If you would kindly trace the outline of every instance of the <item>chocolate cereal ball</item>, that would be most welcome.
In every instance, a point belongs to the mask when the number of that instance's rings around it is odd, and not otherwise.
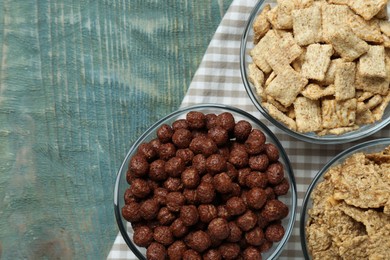
[[[198,206],[198,212],[200,221],[205,222],[203,223],[208,223],[212,220],[218,216],[217,208],[212,204],[202,204]]]
[[[226,160],[222,155],[218,154],[211,154],[206,160],[206,169],[208,173],[214,174],[222,172],[226,170]]]
[[[258,247],[261,253],[269,251],[269,248],[270,250],[273,244],[273,242],[266,240],[265,241],[262,245],[261,245]]]
[[[268,241],[275,242],[279,242],[283,237],[285,233],[284,227],[280,224],[272,224],[268,226],[265,231],[265,237]]]
[[[264,151],[265,149],[265,144],[266,138],[262,131],[261,131],[257,129],[253,129],[251,133],[249,134],[248,138],[245,142],[246,151],[251,155],[255,155],[260,153]]]
[[[180,240],[177,240],[169,246],[167,250],[167,253],[170,260],[181,260],[185,251],[187,250],[187,247],[184,242]]]
[[[184,170],[186,165],[184,160],[180,157],[176,156],[171,158],[165,163],[165,165],[164,169],[166,174],[171,177],[179,177]]]
[[[127,188],[124,194],[124,198],[125,204],[128,204],[132,202],[137,202],[137,199],[133,194],[130,188]]]
[[[190,226],[194,225],[198,222],[199,218],[198,210],[197,210],[196,206],[192,205],[185,205],[181,207],[180,212],[180,217],[183,222],[184,225],[186,226]]]
[[[255,187],[251,189],[246,193],[246,203],[248,206],[249,207],[253,209],[259,209],[263,207],[267,200],[267,195],[264,189],[257,187]]]
[[[230,215],[234,216],[243,214],[246,210],[246,206],[243,199],[239,197],[231,197],[226,203],[226,208]]]
[[[191,163],[194,157],[194,153],[188,148],[184,148],[186,149],[178,149],[176,152],[176,156],[181,158],[184,162],[186,166],[187,165]]]
[[[238,225],[233,221],[231,221],[227,224],[229,225],[230,233],[226,240],[226,241],[235,243],[240,241],[242,236],[242,232]]]
[[[194,137],[191,142],[189,146],[189,150],[190,148],[195,154],[199,154],[200,153],[207,157],[217,152],[218,149],[216,144],[215,143],[211,138],[202,136],[198,136],[200,137]]]
[[[203,260],[222,260],[222,256],[221,255],[217,249],[210,249],[204,253],[203,256]]]
[[[167,252],[165,247],[161,244],[156,242],[152,242],[148,247],[146,252],[146,256],[148,260],[159,260],[166,259],[167,257]]]
[[[154,192],[153,198],[160,204],[158,205],[165,206],[166,204],[166,197],[168,193],[169,193],[167,189],[160,187],[159,187],[155,189]]]
[[[188,123],[186,120],[187,119],[179,119],[175,121],[172,124],[172,128],[174,131],[180,129],[187,129],[189,128]]]
[[[206,119],[206,128],[209,129],[213,128],[217,126],[217,115],[212,113],[210,113],[205,115]]]
[[[277,196],[279,196],[287,194],[290,187],[288,180],[285,177],[280,183],[273,188],[274,194]]]
[[[183,184],[185,188],[192,189],[197,187],[200,181],[200,176],[197,169],[193,167],[189,167],[182,172],[181,177],[181,181]]]
[[[269,165],[265,172],[267,174],[268,182],[272,185],[276,185],[280,183],[284,178],[284,171],[283,166],[280,162],[276,162]]]
[[[269,222],[282,219],[287,216],[289,211],[287,206],[282,202],[276,199],[272,200],[268,200],[262,209],[260,213],[261,216]]]
[[[211,237],[221,240],[226,239],[230,234],[230,230],[227,219],[221,218],[214,218],[209,224],[207,230]]]
[[[235,136],[237,141],[241,142],[246,140],[251,132],[252,131],[252,127],[250,123],[247,121],[245,120],[241,120],[237,122],[234,127],[234,136]]]
[[[233,164],[236,168],[243,168],[248,166],[249,160],[249,156],[246,150],[243,146],[235,146],[231,151],[228,161]]]
[[[247,168],[243,168],[238,170],[238,184],[242,187],[246,185],[246,177],[250,174],[252,170],[248,167]]]
[[[149,186],[147,182],[143,179],[137,178],[132,181],[132,185],[130,187],[131,192],[135,197],[140,198],[144,198],[149,195],[151,191]]]
[[[213,176],[211,174],[207,173],[208,174],[203,175],[201,179],[201,183],[202,182],[213,184]]]
[[[206,157],[202,154],[198,154],[194,156],[192,162],[192,167],[193,167],[199,171],[197,172],[201,175],[202,175],[206,173]]]
[[[206,119],[205,115],[201,112],[195,111],[191,111],[187,113],[186,118],[188,124],[191,129],[200,129],[205,127],[206,123]]]
[[[166,199],[166,205],[169,210],[173,212],[179,212],[181,207],[185,204],[185,198],[183,194],[179,192],[171,192],[167,194]]]
[[[234,165],[229,162],[227,162],[226,165],[227,171],[226,169],[226,174],[230,177],[232,181],[236,182],[238,177],[238,171],[235,167]],[[238,183],[237,184],[238,186]]]
[[[174,144],[172,143],[165,143],[161,144],[158,150],[158,152],[159,158],[165,161],[166,161],[175,156],[176,154],[176,148]]]
[[[229,140],[229,136],[228,131],[220,126],[216,126],[208,130],[208,137],[212,139],[216,144],[219,148],[220,147],[226,144]]]
[[[217,213],[218,217],[223,218],[229,220],[227,219],[231,219],[229,218],[233,216],[228,212],[226,205],[218,205],[217,208]]]
[[[153,237],[153,233],[152,229],[147,226],[139,226],[141,227],[137,227],[134,231],[133,240],[136,245],[142,247],[147,247],[154,241]]]
[[[177,192],[182,191],[184,187],[182,182],[180,178],[175,178],[169,177],[168,179],[164,181],[163,186],[165,188],[169,191],[172,192]]]
[[[173,134],[173,130],[172,127],[167,124],[162,124],[157,130],[157,136],[161,143],[165,143],[170,142]]]
[[[184,225],[183,221],[179,218],[177,218],[177,219],[173,221],[174,222],[170,225],[170,229],[174,237],[180,238],[187,234],[188,232],[188,227]]]
[[[259,187],[265,189],[268,183],[268,179],[266,174],[258,171],[253,171],[245,177],[245,185],[249,188]]]
[[[196,189],[197,195],[197,196],[201,204],[207,204],[212,203],[216,195],[214,187],[211,183],[203,182],[202,181]]]
[[[238,227],[243,231],[248,231],[253,228],[257,224],[258,218],[256,214],[252,211],[251,210],[247,210],[245,213],[238,217],[236,222]]]
[[[157,215],[159,211],[159,206],[158,202],[154,199],[148,199],[141,203],[140,209],[140,213],[143,219],[148,220],[153,220]]]
[[[218,115],[217,114],[216,124],[221,127],[225,129],[229,132],[233,132],[235,125],[235,120],[232,114],[228,112],[224,112]]]
[[[153,237],[155,241],[165,246],[168,246],[174,242],[174,239],[171,231],[169,227],[167,226],[157,226],[154,230]]]
[[[165,161],[160,159],[153,161],[150,165],[149,173],[149,177],[151,180],[158,181],[162,181],[166,179],[167,179],[168,175],[165,170]]]
[[[183,191],[183,194],[186,200],[186,203],[191,205],[195,205],[199,203],[199,199],[198,199],[196,190],[194,189],[189,189],[185,188]]]
[[[263,230],[259,227],[255,227],[255,228],[245,233],[245,239],[248,244],[255,246],[260,246],[265,240],[265,236]]]
[[[269,164],[269,160],[267,155],[265,154],[260,154],[258,155],[254,155],[250,157],[249,158],[249,162],[248,162],[251,169],[256,171],[260,171],[262,172],[266,170]]]
[[[218,249],[223,259],[225,259],[230,260],[235,259],[239,256],[240,250],[240,246],[236,243],[224,243],[220,245]]]
[[[266,143],[268,144],[265,144],[265,152],[268,157],[271,163],[272,162],[277,162],[279,159],[279,151],[277,147],[274,144],[270,143]]]
[[[152,140],[148,143],[153,147],[153,148],[156,152],[156,154],[159,148],[162,143],[161,142],[158,138],[156,138]]]
[[[202,260],[202,256],[199,253],[192,249],[190,249],[186,250],[183,254],[183,260]]]
[[[175,146],[180,149],[187,148],[189,145],[192,139],[192,132],[187,129],[177,129],[179,130],[175,130],[172,136],[172,141]]]
[[[213,184],[216,190],[221,193],[225,194],[231,192],[233,188],[233,183],[229,176],[224,172],[218,174],[213,177]]]
[[[188,234],[185,238],[184,241],[188,247],[200,253],[201,253],[208,249],[211,245],[211,240],[209,235],[205,232],[201,230],[199,230]]]
[[[162,207],[159,211],[157,215],[157,219],[161,225],[170,225],[176,218],[176,216],[170,211],[169,211],[167,207]]]
[[[156,158],[157,154],[157,149],[156,151],[150,143],[143,143],[139,145],[138,150],[138,154],[144,157],[149,162]]]
[[[127,221],[132,222],[137,222],[143,219],[140,213],[140,207],[139,203],[135,202],[130,202],[130,203],[123,206],[121,210],[122,214],[122,215]]]
[[[139,177],[145,176],[148,173],[149,169],[149,164],[147,160],[144,156],[137,154],[130,159],[129,168],[129,169],[134,176]]]
[[[242,254],[243,258],[243,260],[262,260],[262,257],[260,252],[256,247],[250,246],[245,249]]]

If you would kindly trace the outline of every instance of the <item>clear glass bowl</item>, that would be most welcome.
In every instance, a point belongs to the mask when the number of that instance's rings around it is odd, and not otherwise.
[[[305,227],[308,220],[308,211],[312,206],[312,199],[310,198],[313,191],[319,183],[323,181],[323,177],[326,172],[332,167],[340,164],[344,162],[346,158],[350,157],[353,154],[360,152],[367,153],[380,152],[385,148],[390,145],[390,138],[381,138],[361,143],[354,146],[342,152],[337,155],[332,159],[316,174],[308,188],[303,200],[303,204],[301,209],[300,222],[300,236],[303,253],[306,259],[311,259],[310,255],[308,251],[306,237],[306,231]]]
[[[280,157],[279,161],[283,164],[286,176],[290,184],[290,188],[288,194],[279,197],[278,199],[285,203],[289,208],[289,214],[282,222],[285,229],[285,234],[282,240],[274,245],[268,252],[263,254],[263,259],[276,259],[287,242],[291,234],[295,220],[297,199],[296,185],[292,167],[285,151],[276,137],[265,125],[256,118],[246,112],[236,108],[224,105],[212,104],[202,104],[181,109],[170,114],[160,120],[154,124],[141,135],[133,144],[127,154],[118,172],[114,192],[114,210],[118,226],[121,233],[128,246],[139,259],[145,259],[146,249],[138,247],[133,242],[131,225],[121,216],[121,209],[124,205],[124,194],[129,185],[126,180],[126,174],[130,158],[136,153],[138,147],[141,143],[150,141],[156,137],[156,130],[163,124],[167,124],[171,125],[176,119],[184,118],[187,113],[191,111],[199,111],[205,113],[211,113],[220,114],[224,112],[230,112],[234,117],[236,121],[244,119],[251,123],[253,128],[259,129],[265,134],[267,142],[276,145],[280,153]]]
[[[253,9],[250,15],[241,38],[240,55],[240,68],[242,80],[247,93],[252,102],[262,115],[266,118],[273,124],[294,138],[311,143],[324,144],[331,144],[351,142],[371,135],[383,128],[390,123],[390,104],[386,109],[382,118],[382,119],[372,124],[362,126],[358,129],[341,135],[329,135],[319,136],[314,133],[301,133],[290,129],[285,125],[268,114],[267,110],[262,106],[260,97],[256,93],[255,87],[253,85],[249,80],[248,75],[248,65],[253,61],[249,53],[254,48],[253,39],[253,23],[258,14],[261,12],[266,4],[270,4],[272,7],[276,5],[276,0],[260,0]]]

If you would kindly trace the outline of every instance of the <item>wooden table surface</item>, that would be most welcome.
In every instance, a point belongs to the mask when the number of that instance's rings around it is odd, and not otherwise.
[[[214,32],[232,0],[166,1],[122,0],[41,0],[37,1],[1,0],[0,6],[0,259],[105,259],[118,232],[113,211],[113,187],[117,171],[131,143],[149,126],[158,119],[178,108]]]

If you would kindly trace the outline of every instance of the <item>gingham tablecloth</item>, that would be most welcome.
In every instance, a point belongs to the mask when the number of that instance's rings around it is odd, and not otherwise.
[[[297,185],[298,199],[298,205],[295,225],[292,234],[279,259],[303,259],[299,233],[299,220],[302,201],[307,188],[315,174],[321,169],[326,162],[341,151],[358,143],[372,139],[390,136],[390,126],[386,127],[374,135],[359,141],[341,145],[320,145],[307,143],[294,139],[272,125],[258,112],[247,95],[240,76],[239,59],[240,40],[249,15],[257,1],[251,0],[234,0],[229,8],[217,30],[194,77],[187,93],[182,102],[182,107],[203,103],[217,103],[231,105],[247,111],[257,117],[273,131],[282,143],[288,155],[293,167]],[[124,259],[136,259],[119,233],[107,259],[113,260]]]

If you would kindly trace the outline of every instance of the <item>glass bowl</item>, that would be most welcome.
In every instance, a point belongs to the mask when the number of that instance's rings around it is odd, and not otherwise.
[[[371,135],[380,130],[390,123],[390,105],[388,105],[383,115],[382,119],[372,124],[362,125],[359,129],[339,135],[327,135],[319,136],[312,132],[306,133],[301,133],[290,129],[284,124],[272,117],[262,105],[261,102],[261,98],[256,94],[256,90],[253,84],[249,81],[248,66],[253,60],[249,54],[254,47],[253,40],[253,24],[256,17],[263,9],[266,4],[270,4],[272,7],[276,5],[276,0],[259,0],[251,12],[241,38],[240,53],[240,70],[243,83],[247,93],[252,102],[262,115],[277,127],[296,139],[312,143],[323,144],[331,144],[351,142]]]
[[[305,228],[309,217],[308,214],[308,210],[312,207],[312,203],[311,194],[318,184],[322,182],[324,174],[332,167],[338,165],[342,163],[349,157],[354,154],[359,152],[368,153],[379,152],[383,150],[390,145],[390,138],[382,138],[364,142],[351,147],[340,153],[328,162],[326,164],[316,175],[309,186],[303,200],[303,204],[301,209],[300,222],[300,236],[303,253],[306,259],[311,259],[308,249],[307,245],[306,236],[306,230]]]
[[[256,118],[246,112],[236,108],[224,105],[212,104],[202,104],[183,108],[168,115],[155,123],[138,138],[131,147],[126,156],[118,172],[114,192],[114,209],[117,222],[120,231],[124,239],[128,246],[139,259],[145,259],[146,249],[135,245],[132,238],[133,232],[130,224],[122,217],[121,210],[125,204],[124,199],[124,194],[129,185],[126,180],[126,174],[130,158],[136,153],[138,146],[142,143],[150,141],[156,137],[156,130],[163,124],[171,124],[176,120],[185,118],[186,114],[191,111],[198,111],[206,114],[209,113],[220,114],[224,112],[230,112],[234,117],[236,122],[243,119],[248,121],[254,129],[259,129],[265,134],[267,143],[273,143],[279,150],[280,156],[279,160],[284,166],[285,177],[288,179],[290,186],[287,194],[279,197],[278,199],[286,204],[289,209],[289,213],[287,217],[282,220],[282,224],[285,230],[284,236],[280,242],[274,243],[272,248],[267,252],[262,254],[263,259],[275,259],[281,252],[291,234],[294,225],[297,200],[296,185],[292,167],[285,151],[276,137],[265,125]]]

